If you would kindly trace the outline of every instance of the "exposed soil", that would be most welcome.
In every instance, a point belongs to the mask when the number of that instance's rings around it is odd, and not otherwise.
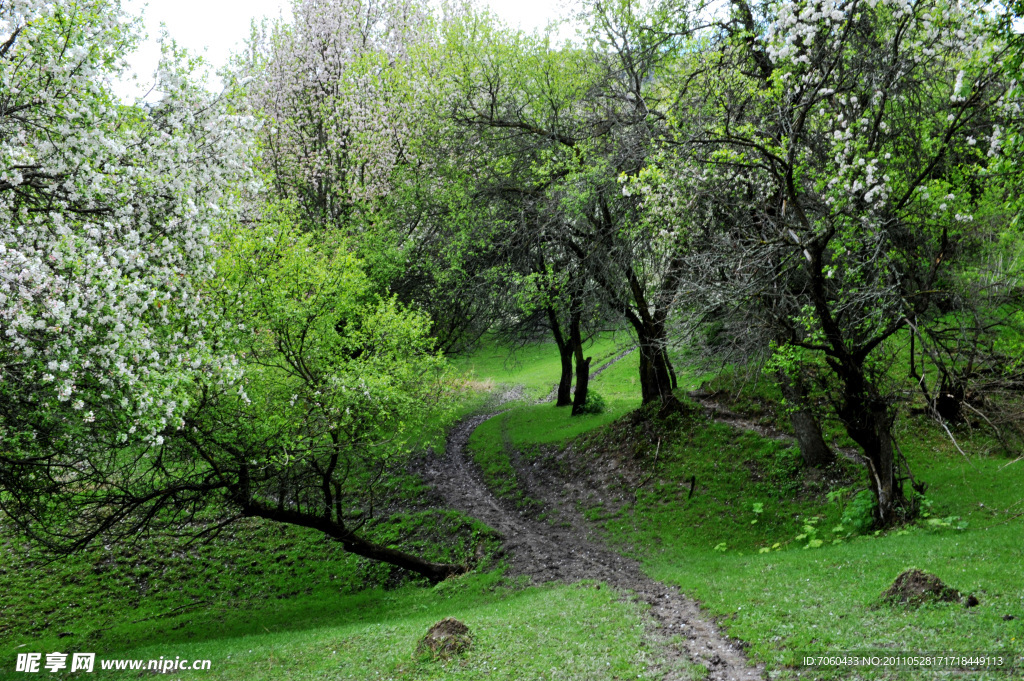
[[[537,520],[494,496],[486,486],[478,469],[466,453],[467,444],[472,431],[497,413],[467,418],[451,430],[444,455],[428,457],[423,465],[423,475],[442,497],[448,507],[460,510],[482,521],[500,533],[504,539],[503,549],[513,575],[526,575],[537,583],[556,581],[569,583],[585,580],[595,580],[650,605],[648,635],[663,651],[665,680],[690,679],[685,662],[701,665],[708,670],[706,678],[714,680],[742,680],[763,679],[763,668],[749,665],[740,643],[726,636],[696,602],[680,593],[677,588],[665,585],[644,575],[638,562],[606,548],[596,534],[596,529],[576,508],[578,493],[571,480],[560,479],[548,468],[519,456],[512,457],[523,491],[544,504],[547,521]]]
[[[459,620],[449,617],[438,622],[431,627],[424,638],[420,640],[416,650],[420,654],[428,654],[435,658],[447,658],[464,652],[470,648],[472,643],[472,638],[469,628]]]
[[[882,601],[894,605],[908,605],[915,606],[930,602],[959,602],[964,599],[960,592],[948,586],[935,575],[916,569],[909,569],[899,575],[894,582],[882,595]]]

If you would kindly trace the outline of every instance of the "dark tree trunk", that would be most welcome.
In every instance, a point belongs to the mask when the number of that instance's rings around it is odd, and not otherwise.
[[[817,421],[806,405],[806,389],[800,377],[791,377],[781,370],[777,375],[780,388],[790,408],[790,418],[804,463],[809,467],[825,467],[835,462],[834,452],[826,445]]]
[[[571,341],[576,363],[576,382],[575,393],[572,405],[572,416],[583,414],[584,406],[587,400],[589,383],[589,375],[592,358],[584,357],[579,314],[574,312],[571,317],[570,327]]]
[[[906,501],[897,479],[894,453],[891,434],[891,417],[887,409],[866,413],[863,428],[847,429],[851,437],[861,446],[864,451],[878,504],[877,519],[881,527],[889,526],[896,521],[899,509],[906,507]]]
[[[424,576],[432,582],[437,583],[455,575],[467,572],[470,566],[464,565],[431,562],[405,552],[378,544],[357,535],[340,524],[329,518],[284,508],[270,506],[257,501],[249,501],[242,506],[242,514],[251,517],[257,517],[279,522],[315,529],[340,542],[345,550],[356,555],[390,564]]]
[[[663,415],[683,407],[673,393],[673,376],[666,355],[667,337],[665,325],[681,280],[682,256],[678,255],[669,266],[659,285],[652,292],[647,289],[630,264],[620,263],[628,281],[630,302],[623,294],[620,280],[613,281],[602,267],[590,270],[595,282],[609,297],[610,306],[623,315],[635,330],[640,358],[639,374],[643,406],[659,401],[661,408],[658,413]],[[617,224],[605,195],[601,194],[598,199],[599,216],[588,218],[608,244],[613,242]],[[567,245],[583,263],[593,262],[588,250],[570,241]]]
[[[560,348],[561,372],[558,388],[556,406],[560,407],[572,405],[573,401],[572,392],[573,354],[571,346],[564,349]]]
[[[909,357],[910,361],[909,372],[909,376],[913,378],[919,378],[915,363],[915,348],[916,330],[912,329],[910,335],[910,340]]]
[[[387,563],[419,574],[429,579],[433,583],[441,582],[449,577],[467,572],[468,566],[462,565],[431,562],[407,553],[371,542],[355,535],[350,535],[347,539],[339,539],[346,551],[367,558]]]
[[[804,408],[798,408],[789,415],[805,465],[809,467],[824,467],[835,463],[835,453],[828,447],[823,438],[817,421],[811,412]]]
[[[669,373],[670,378],[671,382],[671,388],[674,390],[678,388],[678,384],[677,377],[672,364],[669,359],[668,355],[667,350],[663,350],[664,354],[664,361]]]
[[[556,407],[573,405],[572,390],[572,361],[574,349],[572,343],[563,335],[554,310],[549,307],[547,313],[551,329],[560,354],[561,372],[557,393]]]
[[[646,332],[638,333],[640,362],[639,370],[643,405],[658,401],[668,405],[676,402],[672,389],[672,380],[669,372],[663,347],[664,340]]]
[[[865,369],[865,362],[872,351],[903,326],[905,320],[897,321],[878,334],[851,347],[830,307],[822,258],[828,240],[819,240],[805,249],[808,259],[807,270],[810,278],[812,299],[817,318],[831,351],[826,353],[826,361],[839,379],[842,387],[841,404],[837,413],[848,434],[862,449],[866,458],[877,503],[876,521],[883,527],[890,525],[898,520],[901,511],[908,516],[913,512],[903,492],[897,470],[891,429],[894,417],[889,404],[872,383]],[[799,205],[794,199],[794,206],[799,210]]]
[[[891,409],[879,399],[872,399],[861,393],[849,390],[848,384],[845,404],[839,414],[849,435],[863,450],[867,463],[874,493],[878,504],[876,519],[880,527],[889,526],[898,520],[900,512],[908,510],[909,506],[898,477],[891,430],[893,421]]]

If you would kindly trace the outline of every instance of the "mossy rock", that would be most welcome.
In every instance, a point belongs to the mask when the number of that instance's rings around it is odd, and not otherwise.
[[[424,638],[418,643],[416,651],[418,656],[424,657],[428,656],[432,659],[446,659],[465,652],[472,646],[472,636],[468,626],[456,619],[448,617],[438,622],[431,627]]]

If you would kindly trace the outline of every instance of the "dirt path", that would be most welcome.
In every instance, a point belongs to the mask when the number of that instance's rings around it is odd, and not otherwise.
[[[544,478],[521,470],[527,493],[543,502],[557,523],[532,520],[493,495],[484,483],[478,469],[468,456],[467,445],[472,431],[495,414],[466,418],[451,431],[444,456],[433,456],[426,461],[423,475],[442,497],[448,507],[458,509],[482,521],[504,536],[504,548],[512,574],[527,575],[536,582],[597,580],[650,605],[649,635],[660,645],[666,660],[663,671],[667,680],[692,679],[686,663],[701,665],[708,670],[706,678],[718,681],[763,679],[763,668],[749,666],[739,644],[725,636],[693,600],[683,596],[677,589],[651,579],[642,573],[639,563],[607,549],[595,535],[595,528]],[[671,643],[670,638],[676,636],[681,643]]]
[[[713,395],[699,391],[693,391],[687,394],[705,409],[709,417],[717,421],[731,425],[742,430],[754,432],[766,438],[789,443],[796,443],[795,436],[772,427],[760,424],[730,410],[715,400]],[[856,448],[840,447],[834,447],[835,451],[845,458],[855,463],[867,467],[866,461]]]

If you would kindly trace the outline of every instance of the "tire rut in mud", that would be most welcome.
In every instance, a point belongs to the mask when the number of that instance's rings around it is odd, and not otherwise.
[[[433,455],[424,462],[422,474],[441,496],[448,507],[465,512],[497,530],[504,537],[504,547],[511,574],[528,576],[535,582],[596,580],[649,605],[648,633],[666,658],[664,679],[673,681],[693,678],[684,661],[707,668],[706,678],[716,681],[744,681],[763,678],[763,668],[749,665],[739,643],[726,637],[693,600],[680,593],[677,588],[665,585],[646,576],[638,563],[604,547],[596,536],[594,527],[570,504],[562,502],[550,483],[521,465],[520,473],[528,494],[542,501],[555,523],[534,520],[491,493],[467,451],[469,437],[479,425],[501,412],[464,419],[451,430],[444,455]]]

